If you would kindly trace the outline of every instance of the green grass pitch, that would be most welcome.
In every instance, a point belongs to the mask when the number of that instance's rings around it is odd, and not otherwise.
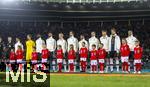
[[[103,76],[99,75],[94,75],[96,76],[90,75],[82,75],[84,76],[80,75],[51,75],[50,78],[50,87],[150,87],[150,76],[141,76],[143,75],[135,76],[134,75],[128,76],[129,75],[125,76],[118,76],[106,75],[108,76],[102,75]]]

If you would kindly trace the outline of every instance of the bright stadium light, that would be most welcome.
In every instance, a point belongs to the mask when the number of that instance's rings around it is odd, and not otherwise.
[[[7,2],[12,2],[17,0],[1,0]]]
[[[17,0],[0,0],[0,2],[1,2],[6,5],[12,3],[16,1],[19,1]]]

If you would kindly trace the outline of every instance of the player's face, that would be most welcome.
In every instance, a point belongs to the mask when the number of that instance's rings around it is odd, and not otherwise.
[[[80,37],[81,40],[85,38],[84,37],[82,34]]]
[[[42,36],[39,34],[38,33],[37,38],[40,38]]]
[[[33,49],[34,53],[36,50],[34,47]]]
[[[16,42],[20,41],[19,38],[16,38]]]
[[[92,49],[95,50],[95,46],[92,46]]]
[[[70,36],[74,36],[74,33],[72,32],[69,33]]]
[[[102,31],[102,36],[106,36],[107,34],[107,32],[106,31]]]
[[[60,48],[62,47],[58,46],[57,45],[58,49],[62,49]]]
[[[59,38],[62,39],[63,38],[63,34],[59,34]]]
[[[51,37],[52,37],[52,33],[48,33],[48,36]]]
[[[139,42],[135,42],[135,45],[138,46],[139,46]]]
[[[45,49],[46,47],[46,45],[41,46]]]
[[[91,32],[91,36],[94,37],[96,35],[95,32]]]
[[[128,36],[129,36],[133,35],[132,31],[128,31]]]
[[[71,44],[70,49],[73,49],[73,46]]]
[[[116,32],[115,30],[111,30],[111,34],[113,35],[117,33]]]
[[[126,44],[126,42],[123,38],[122,43],[122,44]]]
[[[12,41],[12,38],[10,37],[8,37],[8,41]]]
[[[30,35],[27,35],[27,39],[30,40],[31,40],[31,39]]]

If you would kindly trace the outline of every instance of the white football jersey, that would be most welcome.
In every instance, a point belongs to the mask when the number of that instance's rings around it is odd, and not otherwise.
[[[107,52],[109,48],[109,37],[107,36],[103,37],[105,36],[101,36],[100,39],[100,41],[103,45],[103,47]]]
[[[36,41],[36,52],[41,53],[43,47],[41,46],[46,43],[44,41],[42,38],[38,38]]]
[[[73,37],[71,37],[67,39],[68,47],[68,52],[71,44],[74,46],[75,53],[76,52],[78,51],[78,42],[77,38],[76,38],[72,36]]]
[[[96,50],[97,50],[99,46],[99,42],[98,38],[94,37],[91,37],[89,40],[89,51],[93,50],[92,49],[92,45],[95,44],[96,46]]]
[[[24,50],[23,44],[19,41],[20,42],[16,42],[15,45],[15,53],[17,50],[19,45],[20,47],[21,45],[22,50]]]
[[[60,40],[57,40],[57,45],[61,45],[63,52],[64,54],[66,52],[67,48],[67,44],[66,40],[62,39],[58,39]]]
[[[132,35],[126,38],[127,41],[127,45],[128,44],[131,51],[134,51],[135,45],[135,41],[138,39]]]
[[[55,51],[56,49],[56,40],[52,37],[48,38],[46,41],[47,49],[51,52]]]

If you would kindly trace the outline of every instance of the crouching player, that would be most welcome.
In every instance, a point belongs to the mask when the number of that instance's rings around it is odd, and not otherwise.
[[[98,53],[98,60],[100,68],[100,72],[98,73],[104,73],[104,65],[106,56],[106,52],[104,48],[103,50],[103,45],[104,44],[100,43]]]
[[[11,49],[11,51],[9,57],[9,68],[8,66],[9,70],[10,71],[15,71],[15,69],[16,57],[15,59],[16,55],[14,49]]]
[[[23,54],[24,54],[21,46],[19,45],[17,50],[16,53],[17,63],[19,72],[20,71],[24,71],[23,56],[24,58]]]
[[[76,55],[74,48],[74,47],[71,43],[70,48],[68,54],[68,58],[69,68],[69,72],[75,72],[74,64],[75,58],[75,53]]]
[[[139,73],[140,75],[141,71],[141,67],[142,68],[141,64],[141,60],[143,52],[143,51],[142,47],[140,47],[140,42],[138,41],[135,42],[136,47],[134,49],[134,58],[135,72],[133,73]]]
[[[129,60],[130,50],[129,45],[128,47],[126,39],[122,39],[122,43],[120,48],[120,52],[122,65],[122,72],[125,73],[123,72],[128,73],[129,73],[128,70],[128,64]]]
[[[86,72],[87,64],[87,63],[88,49],[84,46],[86,46],[84,41],[83,43],[82,41],[82,47],[81,47],[79,52],[80,56],[80,62],[81,68],[81,72]]]
[[[96,45],[94,43],[92,46],[92,49],[90,53],[92,54],[90,54],[91,66],[91,73],[97,73],[97,54]]]
[[[56,54],[57,61],[58,67],[58,72],[62,72],[62,68],[63,56],[63,51],[61,45],[58,45],[57,49],[58,47]]]
[[[37,62],[38,56],[38,52],[37,54],[36,49],[37,48],[33,47],[32,58],[32,68],[35,73],[38,69],[38,60]]]
[[[41,65],[42,70],[46,71],[47,69],[47,62],[49,55],[49,51],[44,43],[42,51],[42,67]]]

